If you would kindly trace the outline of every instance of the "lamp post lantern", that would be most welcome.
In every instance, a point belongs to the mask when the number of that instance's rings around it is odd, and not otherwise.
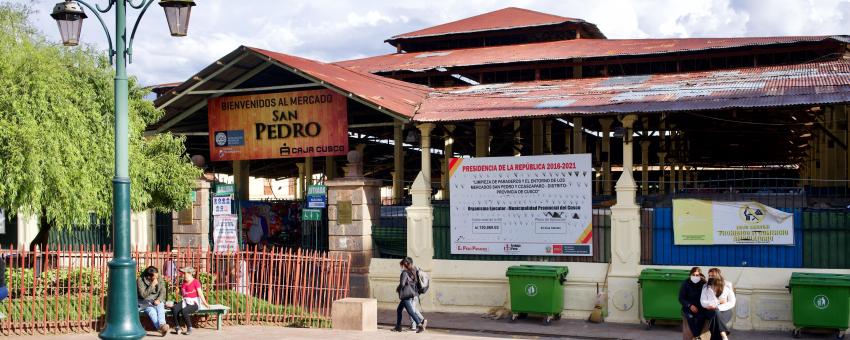
[[[75,46],[79,44],[82,21],[88,17],[80,5],[85,6],[96,16],[104,30],[109,44],[110,63],[114,60],[115,71],[114,90],[115,171],[113,181],[113,258],[109,263],[109,276],[106,313],[106,326],[98,336],[103,339],[140,339],[146,335],[140,323],[135,283],[136,265],[130,254],[130,186],[128,154],[128,109],[129,93],[126,69],[128,59],[132,62],[133,42],[139,23],[148,8],[156,0],[141,0],[138,4],[131,0],[111,0],[105,9],[97,5],[93,6],[82,0],[68,0],[56,4],[51,15],[58,23],[63,44],[67,46]],[[160,0],[160,5],[164,8],[172,36],[186,36],[191,8],[195,3],[191,0]],[[115,7],[115,36],[114,45],[110,32],[99,13],[107,13]],[[126,14],[127,6],[140,10],[128,41],[127,36]]]

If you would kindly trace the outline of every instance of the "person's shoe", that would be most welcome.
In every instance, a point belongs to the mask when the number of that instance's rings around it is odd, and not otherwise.
[[[423,320],[420,326],[421,326],[422,331],[426,330],[428,321],[427,319],[423,319]]]
[[[183,335],[191,335],[192,331],[192,328],[187,328],[187,329],[184,333],[183,331]]]
[[[422,325],[420,325],[417,330],[416,333],[421,333],[425,331],[425,327]]]
[[[410,331],[416,331],[418,328],[419,327],[414,324],[412,324],[410,328]]]
[[[159,331],[160,333],[163,337],[166,336],[169,330],[169,326],[166,324],[164,324],[160,326]]]
[[[395,332],[402,332],[402,328],[399,326],[397,326],[393,328],[392,331]]]
[[[181,330],[181,329],[178,325],[177,328],[176,326],[172,332],[172,334],[179,334]]]

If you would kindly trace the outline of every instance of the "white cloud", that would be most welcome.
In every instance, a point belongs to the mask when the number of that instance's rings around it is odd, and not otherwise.
[[[349,59],[393,52],[393,48],[382,41],[387,38],[399,34],[509,6],[515,6],[570,17],[581,18],[594,23],[610,38],[646,38],[837,34],[850,33],[850,0],[605,0],[589,1],[567,0],[451,0],[429,1],[368,0],[354,1],[326,0],[293,1],[256,0],[200,0],[193,10],[188,37],[178,39],[169,37],[162,10],[156,4],[152,5],[141,24],[136,42],[134,63],[129,69],[144,85],[184,80],[240,45],[248,45],[325,61]],[[55,24],[48,14],[56,0],[12,0],[29,3],[40,12],[32,19],[50,38],[59,40]],[[83,39],[102,48],[107,46],[100,27],[91,15],[83,31]],[[105,18],[112,29],[112,18]],[[131,9],[130,16],[134,18],[137,12]]]

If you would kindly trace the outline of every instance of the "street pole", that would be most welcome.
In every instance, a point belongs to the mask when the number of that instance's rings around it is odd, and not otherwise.
[[[113,259],[108,263],[109,271],[106,317],[106,326],[98,336],[102,339],[140,339],[146,335],[140,321],[138,309],[138,301],[135,284],[135,274],[136,264],[130,253],[130,191],[128,139],[128,82],[126,70],[126,1],[115,1],[115,61],[114,98],[115,169],[113,181]]]
[[[133,41],[141,19],[149,7],[155,0],[142,0],[138,3],[128,0],[109,0],[108,7],[93,6],[82,0],[66,0],[55,5],[51,15],[59,25],[64,46],[78,46],[82,23],[88,16],[80,5],[89,8],[99,21],[107,38],[110,62],[114,59],[115,70],[114,87],[114,155],[113,200],[113,259],[108,263],[109,271],[105,327],[98,336],[103,339],[127,340],[140,339],[146,335],[140,321],[136,286],[136,264],[131,256],[130,249],[131,183],[129,175],[129,123],[128,112],[129,94],[128,79],[126,70],[128,58],[132,63]],[[171,35],[178,37],[186,36],[191,8],[196,5],[193,0],[159,0],[159,4],[164,8]],[[100,14],[108,12],[115,7],[115,37],[114,44],[108,28]],[[127,5],[140,11],[128,40],[126,17]]]

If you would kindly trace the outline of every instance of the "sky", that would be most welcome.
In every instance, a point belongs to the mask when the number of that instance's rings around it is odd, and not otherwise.
[[[567,17],[580,18],[596,24],[608,38],[667,38],[850,34],[850,0],[519,0],[492,1],[478,0],[236,0],[197,0],[190,19],[189,37],[173,38],[169,35],[163,10],[156,4],[152,5],[142,20],[136,37],[134,61],[127,70],[145,85],[184,81],[208,65],[241,45],[252,46],[327,62],[359,58],[396,52],[384,40],[392,36],[511,6],[525,8]],[[5,0],[14,3],[27,3],[38,12],[32,17],[33,23],[50,39],[60,41],[58,30],[49,13],[57,0]],[[84,25],[81,40],[106,51],[107,41],[95,17],[89,13],[89,18]],[[114,11],[104,16],[110,29],[114,31]],[[129,9],[128,21],[134,22],[139,11]],[[108,0],[88,0],[89,4],[99,3],[104,6]]]

